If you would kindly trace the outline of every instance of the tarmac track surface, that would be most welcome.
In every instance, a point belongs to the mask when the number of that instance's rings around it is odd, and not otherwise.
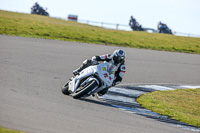
[[[106,53],[111,53],[116,49],[122,48],[126,53],[126,62],[127,72],[123,80],[123,83],[163,83],[193,85],[199,85],[200,77],[200,55],[177,53],[138,49],[99,45],[50,40],[19,37],[0,35],[0,126],[19,130],[31,133],[62,133],[66,132],[75,133],[113,133],[111,132],[117,133],[121,132],[126,133],[131,133],[135,132],[140,133],[180,133],[193,132],[190,131],[138,115],[124,112],[105,103],[92,98],[76,100],[69,96],[65,96],[61,93],[60,88],[72,75],[72,71],[80,65],[85,59],[89,59],[94,55],[100,55]]]

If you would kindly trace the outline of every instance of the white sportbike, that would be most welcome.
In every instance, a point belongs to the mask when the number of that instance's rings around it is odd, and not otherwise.
[[[113,81],[115,77],[115,71],[117,71],[118,67],[119,66],[114,65],[114,64],[111,60],[110,62],[106,62],[96,65],[90,66],[82,70],[79,75],[76,76],[71,78],[69,82],[62,87],[62,93],[66,95],[72,95],[73,98],[77,99],[83,97],[87,97],[91,95],[93,95],[108,87],[112,86]]]

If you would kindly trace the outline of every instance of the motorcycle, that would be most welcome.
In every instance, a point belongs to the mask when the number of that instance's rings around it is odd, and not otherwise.
[[[172,34],[171,28],[170,30],[167,26],[168,25],[163,24],[159,24],[158,27],[158,33],[161,33]]]
[[[114,64],[111,60],[110,62],[106,62],[88,67],[82,70],[79,75],[77,75],[74,77],[70,78],[69,82],[66,83],[61,89],[63,94],[67,95],[71,95],[73,98],[77,99],[82,97],[86,97],[97,94],[99,92],[108,87],[112,86],[113,81],[115,77],[115,72],[118,68],[118,66],[114,65]]]
[[[137,22],[136,22],[132,25],[130,25],[132,30],[135,31],[144,31],[144,30],[141,25]]]
[[[38,5],[36,6],[34,5],[31,9],[31,14],[36,14],[40,15],[49,16],[49,12],[48,14],[47,9],[44,9]]]

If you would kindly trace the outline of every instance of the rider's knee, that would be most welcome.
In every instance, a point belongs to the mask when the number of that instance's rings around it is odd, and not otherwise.
[[[87,66],[92,65],[92,61],[88,59],[84,61],[83,62],[84,65],[89,65]]]

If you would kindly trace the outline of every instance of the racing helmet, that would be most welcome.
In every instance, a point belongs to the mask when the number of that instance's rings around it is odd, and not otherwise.
[[[117,65],[121,63],[125,60],[125,52],[123,50],[119,49],[117,50],[115,50],[111,56],[112,59],[115,65]]]

